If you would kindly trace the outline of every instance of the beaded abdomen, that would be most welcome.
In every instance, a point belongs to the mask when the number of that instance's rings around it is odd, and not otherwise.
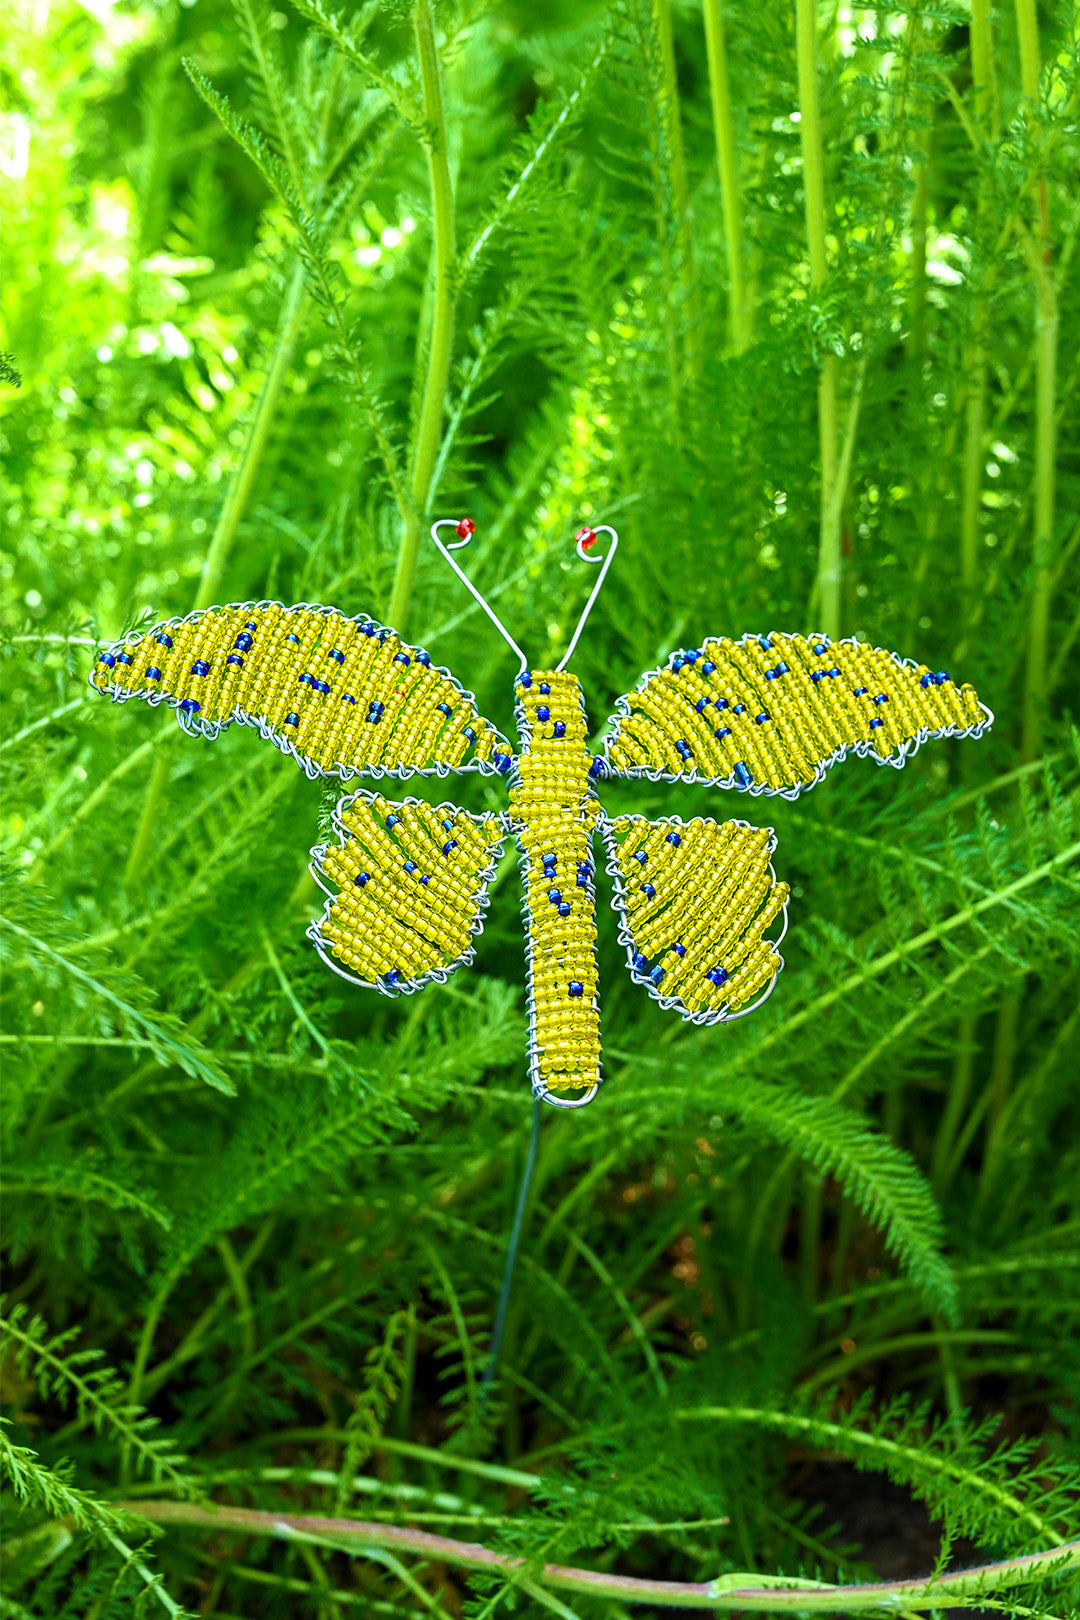
[[[510,824],[521,850],[530,1020],[529,1056],[533,1088],[558,1091],[593,1087],[600,1078],[600,1040],[596,943],[596,898],[592,838],[601,809],[590,780],[598,768],[586,744],[587,727],[579,680],[565,672],[526,671],[519,677],[516,690],[521,749],[510,778]]]

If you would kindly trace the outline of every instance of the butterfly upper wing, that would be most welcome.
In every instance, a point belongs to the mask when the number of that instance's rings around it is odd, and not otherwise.
[[[506,773],[514,751],[493,725],[479,715],[475,698],[423,650],[403,642],[397,634],[362,615],[349,619],[333,608],[260,602],[211,608],[165,622],[103,649],[89,680],[96,689],[120,701],[133,697],[171,704],[186,728],[211,737],[235,720],[252,725],[284,751],[293,754],[308,773],[346,776],[360,772],[480,770]]]
[[[326,963],[345,978],[390,995],[408,994],[435,980],[442,982],[457,967],[473,960],[473,938],[479,934],[488,900],[486,891],[507,836],[506,817],[487,813],[474,815],[449,805],[434,806],[412,798],[396,804],[377,794],[361,791],[339,802],[333,821],[338,841],[314,848],[311,872],[329,896],[322,917],[309,926],[308,934]]]
[[[897,766],[928,737],[980,735],[993,718],[969,686],[958,687],[944,672],[937,673],[851,638],[831,643],[825,637],[774,635],[708,640],[701,647],[674,654],[665,668],[645,676],[633,693],[621,699],[601,756],[610,771],[618,775],[680,778],[791,798],[822,780],[825,770],[852,751]]]
[[[748,1011],[768,994],[784,962],[777,949],[785,927],[789,885],[777,880],[770,861],[776,842],[774,832],[734,820],[720,824],[708,818],[650,820],[636,815],[604,820],[601,828],[616,893],[612,903],[620,919],[620,940],[626,946],[631,975],[662,1003],[698,1023],[722,1022]],[[781,929],[776,942],[765,936],[776,924]]]

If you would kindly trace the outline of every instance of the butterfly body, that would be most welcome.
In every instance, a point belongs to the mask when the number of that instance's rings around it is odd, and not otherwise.
[[[433,538],[519,657],[515,689],[518,750],[480,713],[474,695],[391,628],[326,607],[254,602],[215,607],[165,622],[101,649],[89,682],[106,696],[172,705],[186,731],[212,739],[233,722],[254,727],[314,779],[481,773],[506,783],[506,810],[477,813],[359,788],[338,802],[331,839],[312,850],[312,871],[328,898],[307,933],[328,967],[353,982],[395,997],[440,981],[473,958],[499,856],[511,836],[519,851],[527,969],[530,1078],[535,1095],[565,1107],[590,1099],[601,1078],[595,848],[603,848],[630,977],[664,1007],[697,1024],[721,1023],[748,1013],[769,994],[779,972],[789,890],[772,869],[775,834],[744,821],[607,815],[602,801],[607,778],[638,779],[795,798],[849,752],[899,767],[928,737],[979,737],[993,719],[970,688],[865,642],[777,634],[714,638],[672,656],[620,700],[599,753],[592,753],[580,682],[565,669],[529,670],[524,656],[437,538]],[[612,544],[563,663],[568,662],[617,543]],[[577,547],[582,558],[598,537],[589,529]]]

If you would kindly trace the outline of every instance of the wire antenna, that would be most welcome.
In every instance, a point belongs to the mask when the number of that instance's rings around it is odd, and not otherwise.
[[[619,543],[617,532],[609,525],[601,525],[597,530],[584,526],[576,535],[577,553],[582,560],[592,564],[602,562],[601,569],[566,650],[555,670],[562,671],[570,660],[583,631],[592,609],[602,587]],[[602,558],[590,555],[601,533],[606,533],[612,538],[607,554]]]
[[[528,659],[482,594],[467,576],[451,553],[468,545],[475,531],[473,519],[466,517],[459,520],[450,518],[437,520],[431,527],[431,537],[444,558],[492,622],[504,640],[517,655],[522,669],[528,668]],[[617,532],[607,524],[594,529],[584,526],[575,537],[578,557],[591,564],[601,564],[600,572],[564,654],[555,671],[562,671],[569,661],[578,643],[603,584],[619,543]],[[604,557],[590,555],[600,535],[605,533],[610,536],[611,543]],[[454,528],[456,540],[445,543],[440,539],[438,530],[448,527]]]
[[[468,546],[476,527],[471,518],[437,520],[431,527],[431,537],[442,555],[497,629],[504,640],[517,655],[522,669],[527,667],[528,661],[524,653],[481,593],[464,572],[450,552]],[[446,527],[453,527],[458,540],[446,544],[440,539],[438,531]]]

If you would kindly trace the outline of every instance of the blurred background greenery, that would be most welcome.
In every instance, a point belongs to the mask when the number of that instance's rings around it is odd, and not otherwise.
[[[339,18],[318,3],[8,0],[4,7],[4,671],[6,1348],[7,1614],[103,1617],[161,1610],[219,1616],[633,1612],[620,1596],[567,1596],[320,1535],[300,1543],[176,1525],[157,1539],[117,1501],[197,1502],[405,1522],[529,1556],[665,1580],[804,1573],[831,1582],[1039,1551],[1078,1535],[1077,757],[1070,725],[1079,623],[1077,18],[1070,4],[703,0],[364,7]],[[929,744],[900,776],[852,761],[798,805],[655,787],[605,791],[607,807],[770,820],[793,896],[786,968],[767,1006],[731,1029],[682,1026],[627,981],[611,918],[600,923],[607,1083],[588,1111],[545,1119],[499,1380],[481,1386],[502,1259],[529,1127],[516,873],[503,866],[475,968],[393,1006],[327,975],[302,936],[316,903],[305,862],[334,801],[248,732],[190,743],[163,712],[101,704],[84,685],[96,639],[215,600],[315,600],[389,619],[451,667],[502,729],[512,727],[511,660],[421,538],[426,518],[468,511],[478,524],[469,568],[538,665],[560,651],[591,584],[570,543],[580,521],[615,523],[623,548],[575,662],[596,728],[643,671],[704,636],[781,629],[855,634],[970,680],[998,718],[981,742]],[[1008,1613],[1068,1612],[1076,1587],[1032,1578]],[[471,785],[461,803],[502,805],[496,788]]]

